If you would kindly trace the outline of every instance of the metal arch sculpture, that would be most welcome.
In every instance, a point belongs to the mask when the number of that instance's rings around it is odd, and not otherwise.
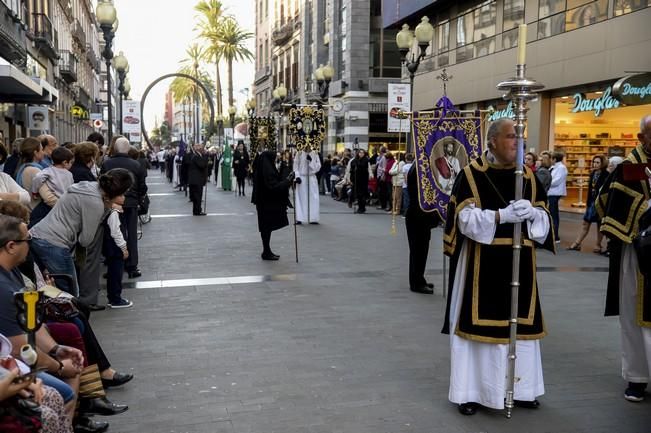
[[[212,95],[205,85],[195,78],[190,75],[181,73],[169,73],[161,76],[151,82],[144,92],[141,102],[141,117],[143,120],[141,123],[141,131],[146,142],[149,148],[153,148],[151,144],[144,124],[144,107],[148,94],[153,87],[161,81],[168,78],[176,77],[180,77],[192,80],[195,83],[202,89],[206,96],[210,109],[210,116],[209,129],[211,132],[214,128],[214,124],[215,112],[214,103],[212,99]]]

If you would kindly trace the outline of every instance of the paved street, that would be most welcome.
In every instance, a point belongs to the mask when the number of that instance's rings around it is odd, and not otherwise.
[[[442,275],[441,230],[434,231],[428,267],[430,280],[438,286],[434,297],[410,293],[406,282],[407,250],[404,220],[397,218],[397,236],[391,236],[391,218],[382,212],[354,216],[345,205],[323,197],[321,226],[298,226],[300,264],[294,263],[292,230],[287,228],[272,234],[272,249],[282,257],[278,263],[260,261],[261,247],[251,200],[209,187],[207,217],[193,217],[184,193],[176,192],[153,170],[148,179],[152,203],[153,222],[145,226],[140,246],[142,275],[124,294],[136,304],[132,309],[94,313],[93,324],[115,368],[134,373],[137,379],[123,388],[110,391],[111,400],[131,405],[128,413],[110,418],[112,432],[354,433],[441,432],[592,432],[647,432],[651,431],[651,398],[640,404],[627,403],[622,396],[625,385],[620,376],[618,319],[603,317],[607,259],[593,254],[562,251],[557,255],[539,253],[542,302],[549,336],[542,341],[546,391],[539,410],[516,409],[510,421],[500,412],[483,410],[473,417],[462,417],[447,399],[449,368],[448,336],[440,334],[445,306],[441,291]],[[575,236],[579,226],[578,217],[567,215],[561,223],[564,242]],[[593,242],[585,242],[585,251],[591,250]]]

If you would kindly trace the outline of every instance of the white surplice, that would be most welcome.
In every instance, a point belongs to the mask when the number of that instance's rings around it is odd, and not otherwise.
[[[316,174],[321,168],[321,163],[317,152],[311,151],[309,154],[312,160],[307,160],[307,153],[303,151],[298,151],[295,157],[293,165],[293,170],[296,177],[301,179],[301,183],[297,184],[295,209],[297,221],[306,222],[319,222],[319,202],[320,198],[317,178]],[[308,216],[308,199],[309,201],[309,219]]]
[[[506,387],[508,344],[492,344],[468,340],[455,335],[462,302],[469,260],[468,253],[468,242],[473,241],[483,244],[490,244],[494,237],[496,228],[495,211],[479,209],[472,205],[462,209],[458,216],[458,228],[465,237],[456,270],[452,292],[450,315],[451,369],[450,379],[449,400],[458,404],[473,402],[495,409],[503,409]],[[516,361],[514,399],[532,402],[536,397],[544,394],[544,388],[540,344],[539,340],[518,340],[516,347]],[[533,221],[526,221],[530,239],[539,242],[544,242],[550,229],[550,222],[547,213],[542,209],[534,208],[536,214]],[[510,266],[503,272],[511,272]]]
[[[651,328],[641,327],[637,322],[638,288],[638,280],[639,264],[634,248],[632,244],[625,244],[622,249],[619,282],[619,316],[622,345],[622,376],[627,382],[642,383],[649,383],[651,379]],[[651,208],[651,199],[648,204]]]

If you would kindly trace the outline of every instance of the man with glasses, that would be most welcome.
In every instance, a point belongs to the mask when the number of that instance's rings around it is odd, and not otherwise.
[[[443,332],[450,334],[451,362],[449,400],[459,405],[458,410],[465,415],[472,415],[482,406],[498,409],[504,409],[511,300],[514,223],[521,223],[522,235],[520,266],[520,287],[516,374],[520,379],[515,386],[515,403],[523,407],[534,408],[539,404],[536,398],[544,393],[540,341],[546,334],[536,280],[536,257],[533,244],[541,244],[547,249],[554,250],[551,233],[551,219],[546,207],[546,197],[544,189],[531,170],[525,165],[523,198],[515,202],[515,165],[517,154],[517,143],[513,120],[507,118],[494,121],[487,132],[488,150],[461,170],[453,188],[449,204],[444,240],[445,253],[451,257],[450,278],[452,286],[449,296]]]

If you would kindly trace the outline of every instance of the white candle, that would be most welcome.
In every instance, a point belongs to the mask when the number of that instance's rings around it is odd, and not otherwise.
[[[527,29],[527,24],[519,24],[519,28],[518,51],[517,64],[521,65],[525,65],[526,51]]]

